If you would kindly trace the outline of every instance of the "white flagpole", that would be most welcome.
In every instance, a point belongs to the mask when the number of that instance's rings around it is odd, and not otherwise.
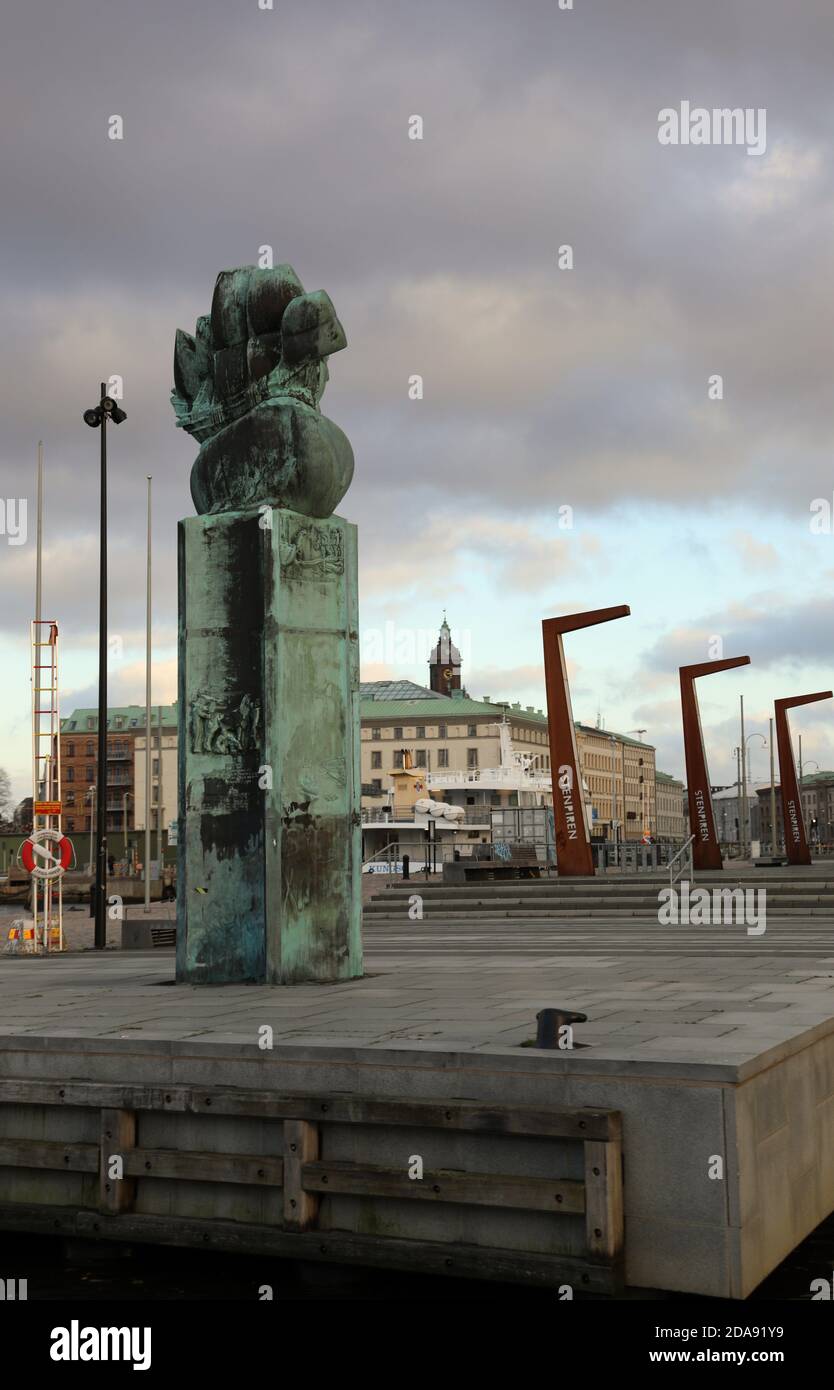
[[[151,611],[152,607],[151,572],[151,499],[152,477],[147,475],[147,554],[146,615],[146,731],[145,754],[145,825],[144,870],[145,894],[144,913],[150,912],[151,802]]]

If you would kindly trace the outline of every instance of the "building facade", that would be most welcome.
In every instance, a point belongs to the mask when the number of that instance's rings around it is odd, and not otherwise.
[[[114,850],[121,852],[120,836],[129,838],[131,832],[144,827],[144,819],[138,822],[136,808],[139,792],[136,773],[136,741],[141,738],[143,749],[146,731],[146,712],[144,706],[109,707],[107,721],[106,828],[108,835],[114,837]],[[61,720],[61,769],[63,812],[63,829],[69,834],[92,834],[97,790],[98,710],[81,708]],[[177,709],[175,705],[152,707],[152,745],[159,742],[160,730],[167,741],[173,736],[176,749]],[[144,779],[141,794],[144,809]]]
[[[684,787],[683,782],[664,772],[657,770],[655,774],[656,783],[657,835],[659,839],[682,841],[686,838],[686,818],[684,804]]]
[[[821,848],[834,848],[834,771],[821,771],[814,774],[803,775],[801,793],[804,826],[809,845]],[[756,788],[757,812],[762,838],[769,846],[772,842],[771,829],[770,783]],[[775,852],[784,851],[784,828],[782,814],[781,787],[777,782],[775,789],[776,819]]]
[[[645,836],[657,834],[655,747],[625,735],[577,722],[576,733],[581,772],[590,794],[593,838],[611,839],[616,828],[618,836],[639,841]]]

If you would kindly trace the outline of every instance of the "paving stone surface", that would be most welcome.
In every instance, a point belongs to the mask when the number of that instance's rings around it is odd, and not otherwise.
[[[592,922],[455,924],[406,922],[400,927],[369,925],[365,932],[365,978],[337,985],[191,987],[174,985],[174,952],[90,951],[92,926],[86,914],[68,915],[68,939],[85,948],[45,959],[0,954],[0,1035],[86,1036],[252,1042],[263,1023],[272,1026],[276,1042],[383,1047],[405,1045],[473,1050],[513,1048],[534,1036],[536,1011],[547,1006],[562,1006],[588,1014],[588,1023],[576,1025],[575,1038],[588,1044],[581,1057],[739,1063],[815,1028],[834,1026],[834,925],[814,920],[771,924],[763,937],[749,937],[742,926],[662,928],[654,921],[612,919]]]

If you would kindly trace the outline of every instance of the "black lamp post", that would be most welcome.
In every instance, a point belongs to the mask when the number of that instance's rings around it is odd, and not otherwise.
[[[100,570],[99,609],[99,668],[97,782],[95,915],[94,944],[96,949],[105,949],[106,943],[107,846],[106,829],[107,765],[107,560],[106,429],[108,418],[116,424],[122,423],[126,416],[113,399],[106,395],[106,383],[101,383],[101,396],[98,406],[84,412],[84,420],[92,428],[100,428]]]

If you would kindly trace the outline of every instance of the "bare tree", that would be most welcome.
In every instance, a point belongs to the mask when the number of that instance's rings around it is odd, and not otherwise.
[[[5,818],[11,806],[12,800],[11,782],[8,774],[5,769],[0,768],[0,818]]]

